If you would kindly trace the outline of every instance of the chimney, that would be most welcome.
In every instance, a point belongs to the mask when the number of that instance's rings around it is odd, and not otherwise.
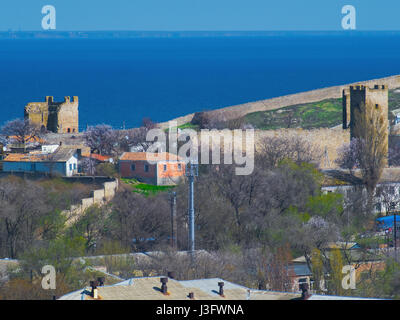
[[[193,300],[194,300],[194,292],[190,292],[189,294],[189,298]]]
[[[308,290],[309,288],[308,283],[302,283],[301,285],[300,283],[300,288],[302,292],[301,299],[302,300],[306,300],[311,296]]]
[[[164,278],[160,278],[160,282],[162,283],[161,287],[161,291],[165,296],[167,293],[168,292],[166,283],[168,282],[168,278],[166,277],[162,277]]]
[[[219,290],[219,294],[220,296],[224,296],[224,289],[223,291],[224,282],[218,282]]]
[[[99,284],[99,286],[104,286],[105,278],[106,277],[98,277],[97,280]]]
[[[94,299],[97,299],[98,297],[98,288],[97,290],[98,282],[96,281],[90,281],[90,287],[92,288],[91,295]]]
[[[175,279],[176,275],[174,271],[169,271],[168,274],[168,278]]]

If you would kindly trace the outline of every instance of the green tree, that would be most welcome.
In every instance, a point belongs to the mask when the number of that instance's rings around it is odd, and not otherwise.
[[[328,290],[330,294],[338,295],[342,295],[344,294],[344,290],[342,286],[343,272],[342,274],[343,265],[343,261],[341,251],[338,249],[333,249],[331,252],[329,260],[330,264],[330,276]]]

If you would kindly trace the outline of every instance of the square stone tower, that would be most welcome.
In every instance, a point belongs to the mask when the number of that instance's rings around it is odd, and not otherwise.
[[[25,106],[24,115],[25,119],[29,119],[33,123],[39,126],[43,129],[57,133],[77,133],[79,130],[79,116],[78,111],[79,101],[77,96],[73,96],[72,101],[69,96],[65,97],[63,102],[54,102],[52,96],[47,96],[44,102],[33,102],[29,103]]]
[[[376,85],[372,88],[362,85],[354,85],[347,89],[343,90],[343,128],[346,129],[350,126],[350,134],[351,138],[361,138],[365,139],[369,136],[374,135],[378,136],[382,141],[382,150],[385,150],[386,156],[388,152],[389,120],[388,122],[388,87],[385,85]]]

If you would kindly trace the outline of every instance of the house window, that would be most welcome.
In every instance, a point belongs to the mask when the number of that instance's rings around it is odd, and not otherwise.
[[[75,162],[73,165],[73,169],[76,170],[76,166],[77,166]]]
[[[67,132],[70,133],[71,131],[70,127],[69,129],[68,127]]]
[[[144,170],[145,172],[149,172],[149,165],[145,164],[144,166]]]
[[[71,172],[72,170],[72,164],[69,164],[69,168]]]
[[[131,171],[135,171],[135,164],[131,164]]]
[[[167,171],[167,165],[165,163],[163,166],[163,170],[166,171]]]
[[[181,171],[182,169],[181,164],[178,164],[178,170]]]
[[[299,290],[301,290],[301,285],[307,283],[308,283],[307,278],[299,278],[298,282],[299,286]]]

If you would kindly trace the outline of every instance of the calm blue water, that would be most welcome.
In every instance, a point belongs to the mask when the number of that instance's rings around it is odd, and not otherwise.
[[[300,35],[286,35],[263,37],[200,38],[149,38],[102,40],[86,39],[66,40],[0,40],[0,88],[1,104],[0,123],[18,117],[22,117],[25,104],[30,101],[42,101],[46,95],[53,95],[58,101],[66,95],[78,95],[80,99],[80,127],[85,128],[87,124],[107,123],[117,128],[125,121],[127,127],[137,126],[145,116],[157,121],[164,121],[192,112],[212,109],[323,87],[396,74],[400,74],[400,35]]]

